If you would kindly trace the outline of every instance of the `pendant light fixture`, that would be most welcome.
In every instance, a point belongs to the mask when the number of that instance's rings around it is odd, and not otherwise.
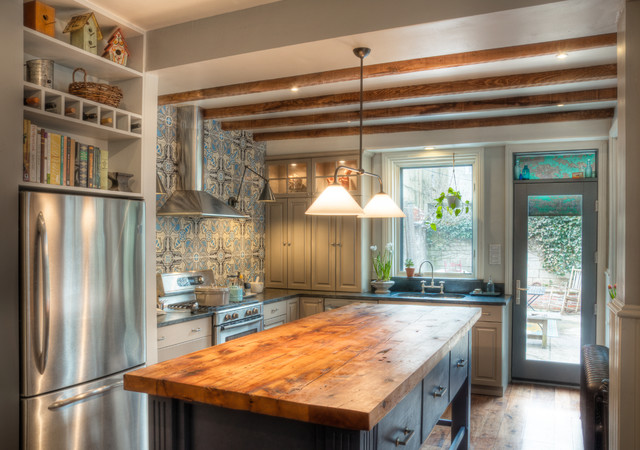
[[[348,166],[340,165],[335,169],[333,183],[326,188],[307,210],[304,214],[315,215],[350,215],[371,218],[406,217],[404,213],[383,189],[382,180],[379,175],[365,171],[362,167],[363,153],[362,139],[363,135],[363,59],[370,54],[370,48],[360,47],[353,50],[354,54],[360,59],[360,79],[359,144],[360,168],[353,168]],[[353,171],[358,175],[364,175],[377,178],[380,184],[380,192],[373,197],[363,210],[343,186],[338,183],[338,172],[343,169]]]

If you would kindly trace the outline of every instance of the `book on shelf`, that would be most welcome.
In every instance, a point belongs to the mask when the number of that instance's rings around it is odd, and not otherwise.
[[[23,122],[23,180],[26,181],[53,185],[87,187],[99,189],[108,189],[108,150],[103,150],[93,145],[79,142],[74,138],[39,127],[26,119]]]

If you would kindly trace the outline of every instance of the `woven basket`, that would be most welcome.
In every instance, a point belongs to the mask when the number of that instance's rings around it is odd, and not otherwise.
[[[117,108],[123,96],[122,91],[116,86],[112,86],[107,84],[91,82],[86,82],[87,74],[83,68],[76,68],[73,73],[72,78],[73,82],[69,86],[69,93],[86,99],[112,106]],[[81,82],[75,82],[75,73],[81,71],[84,75],[84,80]]]

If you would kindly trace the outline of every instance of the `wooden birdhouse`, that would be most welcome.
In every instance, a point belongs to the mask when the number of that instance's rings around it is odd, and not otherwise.
[[[35,0],[23,4],[24,13],[23,16],[25,26],[55,38],[55,8]]]
[[[95,13],[91,12],[77,16],[73,16],[62,32],[71,34],[70,44],[97,55],[97,51],[98,41],[102,40],[102,34],[94,14]]]
[[[127,59],[129,55],[129,51],[121,31],[118,27],[108,41],[107,45],[104,50],[102,56],[112,61],[122,65],[126,67]]]

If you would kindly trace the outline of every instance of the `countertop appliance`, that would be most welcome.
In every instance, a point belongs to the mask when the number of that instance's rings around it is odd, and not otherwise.
[[[245,300],[241,302],[215,306],[202,306],[197,304],[195,291],[199,287],[213,286],[214,278],[211,268],[205,270],[157,274],[158,307],[170,314],[177,314],[212,313],[213,327],[213,344],[217,345],[246,335],[255,333],[263,330],[263,303],[255,300]]]
[[[22,448],[29,449],[144,448],[147,444],[147,403],[144,395],[122,390],[123,374],[145,364],[144,202],[133,200],[29,191],[20,191],[21,289],[21,432]]]

